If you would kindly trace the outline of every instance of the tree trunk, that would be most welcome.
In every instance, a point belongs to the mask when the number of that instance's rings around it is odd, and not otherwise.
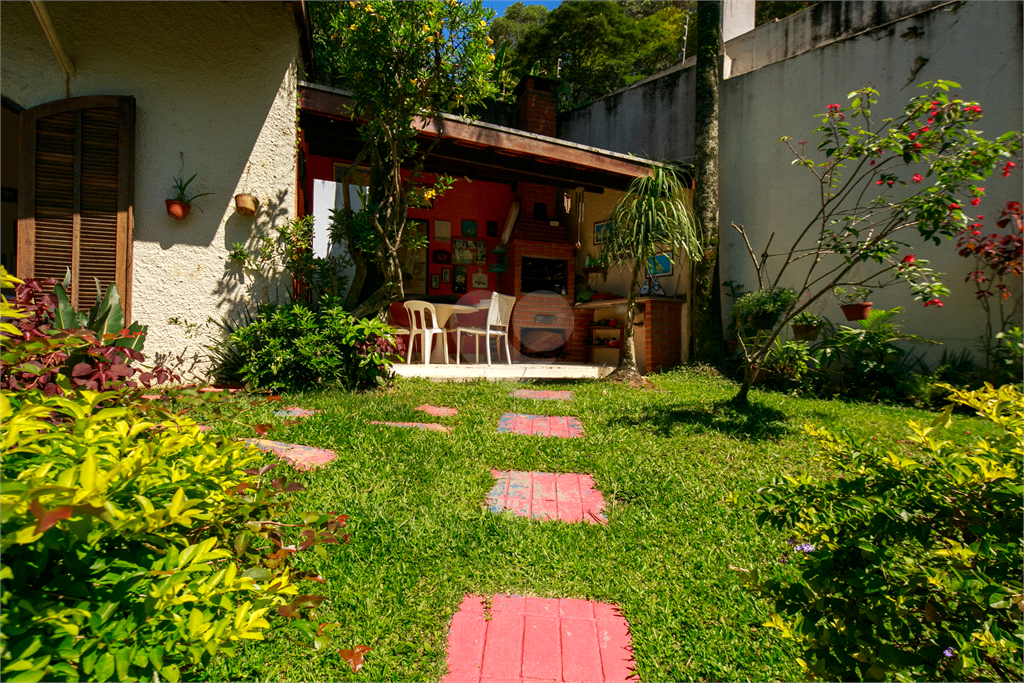
[[[619,362],[615,370],[605,378],[605,381],[623,383],[635,388],[641,387],[647,384],[647,380],[642,377],[637,368],[634,338],[634,325],[636,290],[636,283],[640,266],[638,262],[633,271],[629,287],[627,311],[625,322],[624,338]]]
[[[698,3],[696,84],[695,101],[695,155],[696,178],[693,203],[706,251],[704,260],[691,263],[690,302],[690,358],[695,361],[714,362],[720,360],[724,343],[721,316],[721,294],[718,284],[719,244],[719,116],[718,89],[721,46],[720,35],[720,0],[708,0]]]
[[[377,254],[382,262],[382,269],[386,282],[366,299],[358,305],[351,315],[358,319],[367,318],[375,316],[392,303],[404,299],[404,289],[401,270],[401,265],[394,249],[388,248],[384,254]]]

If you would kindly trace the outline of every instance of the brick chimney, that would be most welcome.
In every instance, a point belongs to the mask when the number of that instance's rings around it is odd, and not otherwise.
[[[525,76],[513,91],[516,99],[516,116],[517,128],[529,132],[552,137],[556,137],[556,104],[555,93],[557,81],[551,79],[533,76]]]

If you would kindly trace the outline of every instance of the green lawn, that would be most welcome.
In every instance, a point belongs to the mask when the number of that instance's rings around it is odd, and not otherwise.
[[[322,413],[290,428],[270,415],[271,407],[255,409],[254,420],[280,425],[268,438],[332,449],[340,456],[320,471],[298,475],[307,487],[299,508],[350,514],[351,544],[329,547],[329,562],[307,552],[300,561],[320,570],[328,586],[310,585],[329,596],[319,620],[343,624],[336,646],[371,645],[364,669],[355,675],[333,651],[319,656],[281,636],[244,646],[237,657],[218,659],[207,673],[211,679],[436,681],[444,675],[447,627],[464,593],[501,593],[580,598],[618,603],[630,624],[640,680],[800,680],[794,649],[762,626],[771,610],[742,589],[729,564],[787,572],[776,560],[785,546],[784,537],[758,529],[749,496],[773,477],[814,467],[812,445],[800,429],[808,421],[893,443],[907,435],[906,420],[931,418],[927,412],[892,407],[805,399],[753,391],[751,409],[739,411],[723,404],[737,390],[733,382],[688,369],[654,376],[654,390],[634,390],[597,383],[545,384],[533,388],[572,389],[577,395],[572,403],[509,398],[514,383],[437,384],[403,379],[389,391],[364,395],[330,392],[285,396],[285,404],[321,409]],[[484,498],[493,484],[490,468],[590,473],[606,499],[609,526],[535,521],[484,511]],[[577,415],[584,423],[585,439],[559,439],[494,433],[499,416],[504,412]],[[369,420],[438,421],[454,426],[452,435],[369,425]],[[413,411],[418,404],[428,403],[460,408],[457,418],[437,419]],[[979,419],[958,418],[952,433],[988,429]],[[253,435],[240,425],[220,425],[219,431],[237,436]]]

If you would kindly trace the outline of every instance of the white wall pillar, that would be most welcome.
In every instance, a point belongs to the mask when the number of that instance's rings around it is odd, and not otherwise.
[[[723,44],[738,36],[753,30],[755,26],[755,0],[722,0],[721,22],[721,39]]]

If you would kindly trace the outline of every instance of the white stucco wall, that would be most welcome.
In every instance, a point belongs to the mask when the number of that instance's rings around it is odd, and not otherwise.
[[[46,2],[54,27],[76,69],[70,83],[71,96],[130,95],[136,98],[136,137],[132,317],[150,327],[145,349],[147,360],[164,362],[186,373],[203,369],[192,362],[215,332],[211,325],[189,334],[185,326],[168,324],[171,318],[196,323],[240,312],[244,301],[287,300],[290,284],[287,276],[251,277],[226,260],[232,243],[253,243],[260,234],[276,235],[274,227],[294,216],[296,84],[301,63],[298,34],[291,9],[284,2]],[[27,108],[65,97],[65,77],[28,2],[0,3],[0,88],[3,94]],[[185,178],[198,174],[189,190],[214,194],[197,199],[187,219],[178,222],[166,215],[164,200],[171,197],[172,179],[179,171],[183,152]],[[254,195],[262,202],[255,218],[245,218],[235,212],[233,196],[243,191]]]
[[[771,232],[776,232],[773,249],[792,240],[818,209],[818,186],[807,170],[791,166],[793,156],[779,140],[784,134],[807,142],[808,153],[818,146],[815,115],[832,103],[848,104],[847,93],[871,83],[882,95],[873,120],[898,114],[909,99],[920,92],[914,86],[927,80],[946,79],[961,83],[960,97],[980,102],[985,112],[979,128],[988,139],[1023,127],[1022,2],[991,1],[946,4],[928,9],[933,3],[858,3],[844,3],[843,24],[813,25],[811,9],[733,40],[734,44],[756,34],[757,69],[723,80],[720,91],[720,176],[722,259],[721,281],[738,280],[750,287],[757,281],[744,244],[729,223],[745,224],[758,254]],[[680,68],[560,117],[560,134],[569,140],[619,151],[693,161],[693,68]],[[965,278],[973,263],[956,255],[955,244],[923,245],[918,237],[909,241],[916,256],[928,258],[953,292],[942,309],[924,308],[910,297],[908,288],[897,286],[872,294],[876,308],[905,307],[900,321],[906,331],[944,343],[927,351],[933,363],[944,350],[974,349],[984,325],[984,314]],[[1020,172],[1004,179],[997,174],[985,182],[986,196],[972,214],[986,215],[989,229],[1007,201],[1022,199]],[[846,322],[834,298],[815,311],[839,322]],[[881,6],[886,23],[869,31],[862,27]],[[922,8],[926,10],[896,21],[887,18]],[[829,38],[829,25],[841,30],[838,41]],[[841,3],[826,3],[830,12]],[[909,179],[914,170],[899,171]]]

